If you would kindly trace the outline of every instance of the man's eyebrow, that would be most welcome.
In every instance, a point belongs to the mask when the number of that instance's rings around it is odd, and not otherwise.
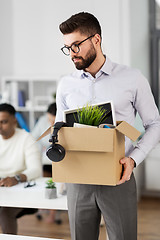
[[[77,44],[81,41],[76,40],[78,41],[75,41],[69,46],[65,44],[64,45],[65,47],[69,47],[73,45],[73,44]]]
[[[8,122],[8,119],[3,119],[1,120],[0,121],[1,122]]]

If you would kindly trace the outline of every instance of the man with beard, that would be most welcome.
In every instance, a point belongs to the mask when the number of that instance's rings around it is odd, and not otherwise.
[[[104,218],[110,240],[137,240],[137,210],[136,187],[133,171],[134,167],[138,166],[144,159],[148,153],[156,144],[160,138],[160,118],[159,113],[154,101],[148,82],[139,71],[112,62],[108,57],[103,54],[101,47],[101,28],[97,19],[90,13],[81,12],[72,16],[60,25],[60,30],[64,37],[64,45],[61,49],[64,54],[71,57],[78,71],[62,78],[57,91],[57,110],[56,121],[63,121],[63,111],[67,109],[77,108],[83,106],[87,103],[94,104],[107,101],[112,100],[115,108],[116,121],[127,121],[130,125],[134,125],[136,114],[138,112],[143,122],[145,133],[136,146],[133,146],[130,140],[126,137],[125,144],[125,157],[119,161],[123,166],[124,171],[120,180],[116,186],[108,186],[67,183],[67,189],[69,216],[72,240],[97,240],[99,235],[99,226],[102,212]]]

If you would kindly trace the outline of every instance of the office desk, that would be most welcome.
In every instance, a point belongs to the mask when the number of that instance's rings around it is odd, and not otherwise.
[[[49,238],[33,237],[27,236],[14,235],[4,234],[0,234],[0,240],[64,240],[62,239],[54,239],[52,238],[53,239]]]
[[[46,199],[45,196],[45,183],[48,178],[40,178],[35,180],[36,184],[36,185],[32,187],[24,188],[24,183],[21,183],[11,187],[0,187],[0,206],[16,207],[29,208],[51,209],[67,210],[67,197],[59,194],[57,199]]]

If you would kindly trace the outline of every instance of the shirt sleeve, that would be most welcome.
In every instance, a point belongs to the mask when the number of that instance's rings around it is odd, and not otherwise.
[[[29,133],[25,141],[24,154],[26,169],[21,173],[24,174],[27,176],[27,180],[31,180],[39,177],[42,176],[42,167],[40,155],[40,152],[37,146],[37,145],[34,140],[30,134]]]
[[[135,160],[137,166],[142,162],[153,147],[159,142],[160,138],[160,119],[159,112],[156,106],[150,87],[148,81],[141,75],[140,75],[136,82],[137,82],[137,85],[135,95],[135,100],[133,104],[136,110],[139,114],[142,120],[145,131],[144,135],[141,139],[137,144],[134,149],[130,154],[129,156]]]

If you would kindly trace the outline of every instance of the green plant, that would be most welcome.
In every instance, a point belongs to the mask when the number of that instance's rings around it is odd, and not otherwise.
[[[46,181],[46,188],[50,188],[51,189],[56,188],[55,181],[54,183],[52,179],[50,179]]]
[[[98,105],[92,106],[91,106],[87,104],[87,106],[85,106],[77,111],[77,117],[78,123],[87,125],[96,126],[100,125],[102,122],[103,121],[107,118],[107,116],[110,111],[108,112],[104,109],[101,107],[96,106]]]

